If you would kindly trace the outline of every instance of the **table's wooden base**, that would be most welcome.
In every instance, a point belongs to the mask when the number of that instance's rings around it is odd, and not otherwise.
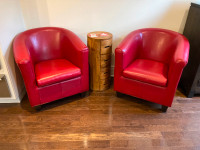
[[[87,43],[89,50],[89,55],[90,73],[90,89],[96,91],[102,91],[108,89],[110,86],[110,68],[111,62],[112,44],[112,34],[105,32],[90,32],[92,33],[88,33],[88,38]],[[103,34],[105,33],[108,35],[102,37],[98,35]],[[98,36],[96,37],[91,37],[91,35],[93,36],[97,35]]]

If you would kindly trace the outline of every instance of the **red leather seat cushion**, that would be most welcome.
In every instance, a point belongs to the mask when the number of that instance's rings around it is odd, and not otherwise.
[[[165,86],[167,85],[167,81],[168,67],[167,65],[160,62],[155,61],[151,60],[141,59],[137,59],[131,63],[123,72],[123,76],[129,78],[136,80],[137,80],[148,83],[161,86]]]
[[[81,71],[80,68],[77,67],[67,60],[65,59],[56,59],[54,60],[49,60],[37,63],[35,66],[35,70],[36,78],[38,86],[43,86],[55,83],[66,80],[77,77],[81,75]]]

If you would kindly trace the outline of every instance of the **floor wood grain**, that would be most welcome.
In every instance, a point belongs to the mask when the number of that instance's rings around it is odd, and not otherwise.
[[[64,149],[68,150],[82,150],[80,149],[97,150],[105,149],[112,150],[196,150],[200,150],[200,97],[187,98],[177,90],[177,92],[172,107],[168,109],[167,113],[162,113],[160,109],[160,105],[149,102],[126,95],[120,98],[116,97],[112,87],[104,92],[92,92],[89,97],[81,98],[80,95],[77,95],[63,99],[44,105],[41,111],[36,111],[30,107],[27,96],[25,96],[21,104],[0,104],[0,150],[44,150],[53,149],[60,150]]]

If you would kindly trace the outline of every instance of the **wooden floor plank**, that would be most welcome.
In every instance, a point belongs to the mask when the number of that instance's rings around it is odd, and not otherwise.
[[[24,98],[20,104],[0,104],[0,149],[11,150],[35,150],[42,149],[46,150],[50,149],[55,150],[69,149],[106,150],[163,150],[200,150],[200,97],[187,98],[179,91],[177,91],[172,107],[168,109],[167,113],[162,113],[160,105],[125,95],[122,97],[118,98],[112,87],[104,92],[91,92],[89,97],[82,98],[78,95],[66,98],[44,105],[41,111],[37,111],[30,107],[27,95]]]

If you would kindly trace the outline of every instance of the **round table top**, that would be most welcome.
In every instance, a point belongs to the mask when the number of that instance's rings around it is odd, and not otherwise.
[[[95,32],[91,32],[87,34],[88,39],[89,38],[100,39],[108,39],[112,38],[112,34],[108,32],[100,31],[93,31]]]

